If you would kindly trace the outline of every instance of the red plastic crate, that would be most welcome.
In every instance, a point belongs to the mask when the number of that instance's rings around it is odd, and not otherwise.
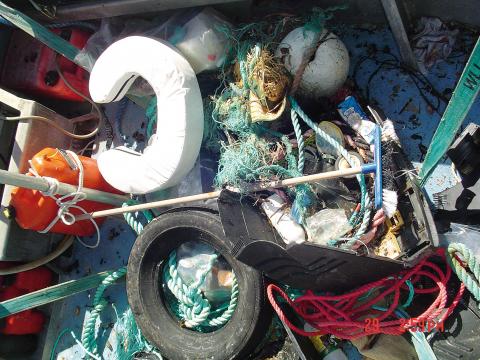
[[[44,267],[40,267],[27,271],[22,272],[17,274],[15,279],[14,286],[19,289],[24,291],[27,293],[33,292],[47,287],[51,285],[52,281],[52,272],[48,268]]]
[[[55,65],[55,52],[21,30],[14,30],[12,34],[1,77],[1,82],[3,86],[23,92],[27,95],[81,102],[82,98],[69,89],[57,73]],[[88,96],[88,72],[60,55],[58,59],[59,66],[68,82],[77,90]],[[79,49],[83,48],[91,34],[83,30],[77,29],[56,29],[52,31],[66,40]]]
[[[8,335],[17,335],[36,334],[41,332],[46,319],[44,314],[38,311],[34,310],[27,310],[22,312],[8,316],[0,327],[0,333]]]

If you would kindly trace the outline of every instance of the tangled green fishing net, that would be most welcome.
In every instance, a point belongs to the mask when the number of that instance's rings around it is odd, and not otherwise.
[[[230,185],[241,189],[245,182],[253,182],[261,180],[266,180],[272,176],[281,177],[287,175],[287,170],[281,165],[281,161],[276,162],[273,154],[271,150],[271,146],[266,139],[259,137],[253,133],[248,136],[229,145],[223,145],[219,162],[219,170],[215,180],[217,186]],[[281,146],[277,143],[275,146]]]
[[[223,142],[220,151],[219,169],[215,179],[215,183],[217,187],[232,186],[242,191],[246,189],[246,183],[282,179],[303,175],[297,170],[297,162],[289,139],[283,134],[270,130],[268,124],[252,122],[250,111],[250,95],[252,91],[259,100],[265,99],[265,94],[261,93],[263,79],[259,75],[258,64],[275,64],[270,60],[274,34],[267,42],[267,36],[260,31],[261,27],[254,27],[250,25],[227,34],[233,41],[233,53],[235,54],[230,63],[231,70],[228,72],[230,81],[225,80],[228,84],[223,91],[212,99],[212,118],[218,127],[227,134],[227,143]],[[309,206],[313,204],[314,196],[309,185],[299,185],[293,190],[287,190],[294,199],[292,213],[297,221],[301,223],[305,220]],[[272,74],[282,76],[281,72],[270,67],[266,69]],[[254,34],[253,39],[249,35],[244,39],[245,34]],[[280,27],[275,27],[275,33],[279,32]]]
[[[143,353],[148,353],[156,355],[157,359],[161,360],[162,358],[157,349],[154,348],[143,336],[135,320],[131,309],[129,308],[120,316],[117,315],[117,320],[114,327],[114,330],[116,334],[116,340],[115,355],[117,360],[128,360],[133,359],[136,354]]]

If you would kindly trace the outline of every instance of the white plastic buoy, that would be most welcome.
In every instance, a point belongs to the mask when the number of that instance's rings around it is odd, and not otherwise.
[[[143,194],[163,189],[178,184],[194,165],[199,152],[203,135],[203,105],[199,87],[194,71],[185,58],[167,44],[147,37],[133,36],[116,41],[102,53],[96,62],[90,75],[89,87],[91,96],[95,102],[106,103],[121,100],[137,77],[142,77],[152,86],[157,97],[157,130],[142,154],[122,146],[101,153],[98,159],[99,170],[109,184],[125,193]]]
[[[320,36],[321,40],[314,57],[309,63],[306,68],[301,79],[298,91],[302,95],[309,98],[315,98],[333,95],[344,83],[347,77],[349,69],[349,54],[343,42],[335,35],[327,30],[323,30]],[[305,30],[302,26],[290,32],[281,42],[276,51],[275,56],[281,59],[288,71],[294,76],[303,60],[303,54],[314,45],[315,35],[313,31]]]

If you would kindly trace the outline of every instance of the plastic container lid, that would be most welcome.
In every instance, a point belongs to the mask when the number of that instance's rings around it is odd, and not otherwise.
[[[342,170],[351,168],[350,164],[347,161],[343,156],[340,156],[336,161],[335,165],[335,169],[338,170]],[[355,167],[360,166],[362,166],[364,163],[363,159],[360,154],[354,151],[348,151],[348,153],[352,158],[354,162]],[[349,176],[345,176],[345,178],[354,178],[355,176],[356,175],[353,175]]]
[[[333,138],[343,146],[344,146],[344,139],[343,134],[339,127],[333,123],[328,121],[323,121],[317,126]],[[318,150],[320,154],[329,155],[336,157],[340,156],[337,150],[332,145],[327,142],[321,137],[318,135],[316,135],[316,145]]]

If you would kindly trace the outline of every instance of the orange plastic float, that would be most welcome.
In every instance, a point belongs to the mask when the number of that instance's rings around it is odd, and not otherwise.
[[[39,231],[43,230],[56,218],[58,211],[58,206],[52,197],[43,195],[40,191],[21,188],[16,188],[12,191],[10,204],[15,210],[16,221],[22,228]],[[79,170],[71,167],[65,156],[60,150],[52,148],[45,148],[34,156],[31,161],[32,167],[42,176],[55,178],[60,182],[66,183],[78,186]],[[96,160],[88,157],[78,156],[84,168],[84,176],[83,187],[119,194],[119,192],[109,185],[102,177],[97,166]],[[50,231],[56,233],[69,234],[81,236],[89,236],[94,234],[96,230],[93,223],[89,220],[78,221],[71,225],[66,225],[59,219]],[[76,205],[83,208],[88,213],[112,208],[113,206],[93,201],[81,200]],[[70,208],[69,212],[74,215],[82,214],[81,210],[74,208]],[[103,218],[93,220],[99,225],[103,222]]]

